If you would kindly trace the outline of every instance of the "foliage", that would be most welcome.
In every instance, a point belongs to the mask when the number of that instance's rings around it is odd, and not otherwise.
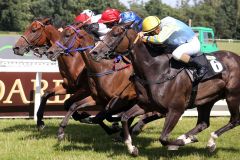
[[[240,0],[183,0],[177,1],[176,7],[174,8],[163,3],[162,0],[147,0],[136,1],[128,0],[130,6],[130,10],[133,10],[143,18],[150,15],[155,15],[161,18],[168,16],[174,17],[188,23],[190,18],[192,22],[192,26],[201,26],[210,27],[215,30],[217,38],[227,38],[240,39]],[[54,24],[58,27],[72,23],[75,16],[85,9],[90,9],[99,14],[108,7],[119,9],[121,11],[125,11],[128,9],[120,3],[119,0],[48,0],[0,0],[0,30],[5,31],[23,31],[27,24],[31,22],[33,18],[40,17],[52,17]],[[193,2],[190,5],[189,2]]]
[[[173,8],[165,4],[160,0],[148,0],[144,5],[138,4],[142,11],[143,15],[155,15],[160,18],[164,18],[166,16],[171,16],[181,20],[188,24],[189,19],[193,20],[192,21],[192,26],[202,26],[209,27],[213,28],[216,32],[216,37],[221,38],[227,38],[240,39],[240,0],[231,0],[227,1],[223,0],[193,0],[194,5],[189,5],[190,0],[184,0],[178,1],[177,8]],[[136,8],[130,8],[133,10]],[[135,5],[132,4],[131,7]],[[138,11],[139,12],[140,8]]]
[[[93,10],[97,13],[100,13],[108,7],[117,8],[122,11],[126,11],[126,7],[120,4],[119,1],[105,0],[93,0],[95,1],[89,0],[0,0],[0,30],[17,31],[23,31],[27,24],[31,22],[33,18],[40,17],[51,17],[54,23],[58,27],[68,24],[72,23],[75,16],[85,9],[89,9]]]

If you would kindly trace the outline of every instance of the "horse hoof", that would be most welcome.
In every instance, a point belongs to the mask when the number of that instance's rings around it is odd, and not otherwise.
[[[58,133],[58,137],[57,135],[59,141],[62,141],[64,138],[65,134],[63,133],[59,134]]]
[[[207,146],[208,149],[210,153],[214,152],[216,149],[216,144],[212,144],[211,146]]]
[[[190,138],[192,143],[200,142],[198,140],[195,136],[191,136]]]
[[[38,131],[42,131],[45,127],[45,125],[43,121],[38,121],[37,124]]]
[[[44,130],[45,126],[46,125],[41,125],[39,126],[38,127],[38,131],[40,131]]]
[[[139,154],[138,148],[136,147],[134,147],[132,153],[131,152],[132,156],[137,157]]]
[[[179,146],[175,145],[168,145],[167,148],[168,146],[168,150],[175,151],[173,150],[178,150]]]

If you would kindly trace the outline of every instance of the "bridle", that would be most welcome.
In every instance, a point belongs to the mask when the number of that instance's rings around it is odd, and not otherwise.
[[[43,28],[41,32],[39,33],[41,34],[37,34],[38,32],[34,34],[33,38],[34,37],[33,43],[34,42],[36,43],[33,44],[31,43],[26,36],[22,35],[21,34],[21,38],[23,38],[27,43],[29,45],[24,48],[29,51],[31,49],[33,49],[37,47],[37,45],[41,38],[39,37],[41,37],[43,32],[45,32],[45,26],[42,22],[35,20],[37,21],[33,21],[39,23]]]
[[[178,74],[184,70],[184,67],[183,67],[174,74],[173,75],[169,75],[170,69],[170,67],[166,73],[162,73],[162,77],[159,80],[155,81],[148,81],[142,78],[134,73],[131,75],[130,79],[133,80],[140,82],[143,85],[147,85],[162,84],[170,80],[173,80]],[[130,38],[128,36],[128,29],[120,27],[125,30],[124,31],[124,32],[115,44],[116,45],[112,46],[106,45],[106,42],[104,42],[104,38],[102,42],[108,47],[110,53],[113,53],[114,51],[123,39],[126,35],[126,37],[128,41],[128,47],[127,52],[130,53],[132,52],[132,50],[138,39],[138,36],[131,45],[130,40]],[[167,58],[170,59],[168,55],[166,53]],[[132,54],[130,54],[130,57],[132,57]],[[169,62],[169,67],[170,65],[170,60]]]
[[[70,43],[68,43],[70,44],[66,46],[64,45],[68,42],[62,43],[58,41],[57,40],[56,45],[64,50],[64,54],[66,55],[70,55],[72,51],[73,52],[80,51],[85,51],[85,50],[93,48],[95,46],[89,46],[80,48],[72,49],[76,41],[78,36],[82,36],[79,32],[81,31],[79,30],[78,30],[74,27],[71,25],[66,26],[70,28],[72,29],[73,29],[73,30],[75,34],[73,38],[72,38]]]
[[[128,29],[125,29],[127,28],[121,26],[120,28],[124,30],[124,33],[119,36],[117,37],[119,37],[117,41],[115,41],[114,45],[111,46],[104,41],[106,37],[105,37],[101,40],[100,41],[110,50],[105,53],[104,54],[105,57],[103,58],[108,59],[112,59],[111,56],[116,56],[115,50],[126,35],[127,38],[129,43],[130,41],[127,35],[128,31]],[[130,46],[128,46],[128,51],[125,53],[128,53]],[[123,52],[122,56],[124,54]]]

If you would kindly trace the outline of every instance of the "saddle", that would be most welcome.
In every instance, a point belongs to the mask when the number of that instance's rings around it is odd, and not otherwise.
[[[206,66],[208,70],[208,71],[204,76],[199,82],[205,81],[209,79],[222,73],[223,70],[225,69],[223,65],[218,61],[216,57],[210,54],[206,54],[200,53],[191,57],[197,61],[204,66]],[[196,69],[194,68],[188,67],[187,64],[183,63],[172,58],[170,61],[171,67],[176,69],[184,67],[184,68],[192,82],[195,82],[196,78]]]
[[[197,69],[188,67],[187,64],[177,61],[172,58],[170,61],[171,68],[179,69],[184,67],[184,69],[191,80],[192,82],[192,90],[188,104],[187,108],[189,109],[194,108],[194,104],[196,97],[198,89],[198,84],[201,82],[206,81],[215,76],[216,76],[220,75],[225,68],[224,67],[221,63],[222,62],[218,61],[216,57],[212,55],[199,53],[199,54],[196,55],[191,58],[193,58],[201,64],[207,67],[208,71],[201,80],[196,80],[196,70]]]

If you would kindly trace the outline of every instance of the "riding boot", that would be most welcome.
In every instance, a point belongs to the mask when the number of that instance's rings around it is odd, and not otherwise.
[[[197,74],[196,75],[197,77],[196,78],[197,80],[201,80],[208,71],[207,67],[205,66],[204,66],[198,62],[196,61],[192,58],[191,57],[188,63],[189,66],[192,67],[196,68],[197,72],[196,71]]]

